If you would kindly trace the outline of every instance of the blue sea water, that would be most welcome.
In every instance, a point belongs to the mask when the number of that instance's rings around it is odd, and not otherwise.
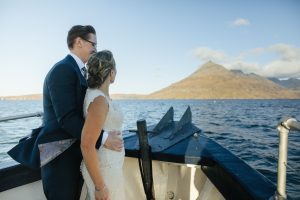
[[[136,128],[136,121],[140,119],[146,119],[148,125],[157,123],[162,116],[166,113],[170,106],[174,106],[175,116],[175,120],[179,120],[182,115],[188,106],[192,107],[193,123],[203,130],[203,134],[215,140],[268,178],[276,185],[278,148],[279,137],[276,128],[277,124],[281,117],[288,116],[293,116],[300,121],[300,100],[117,100],[121,106],[125,115],[124,129],[131,129]],[[11,159],[6,153],[9,149],[17,143],[20,138],[30,133],[30,130],[39,126],[41,123],[41,118],[29,118],[4,122],[0,122],[0,164]],[[290,199],[300,199],[300,132],[295,132],[291,131],[289,135],[289,141],[287,177],[287,191]],[[31,113],[42,111],[42,101],[0,101],[0,117]]]

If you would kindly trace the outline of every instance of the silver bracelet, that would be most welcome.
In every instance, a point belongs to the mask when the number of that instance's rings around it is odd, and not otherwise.
[[[95,186],[95,191],[98,192],[102,191],[102,190],[106,189],[106,185],[105,185],[100,189]]]

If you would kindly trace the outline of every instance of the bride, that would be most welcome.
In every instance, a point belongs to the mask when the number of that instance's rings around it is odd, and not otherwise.
[[[110,51],[104,50],[92,55],[87,64],[88,70],[88,88],[85,96],[83,110],[84,108],[85,123],[82,131],[81,144],[81,149],[83,157],[83,161],[81,167],[82,175],[87,186],[89,199],[108,200],[125,199],[124,195],[123,174],[122,169],[125,153],[124,148],[119,148],[119,151],[115,151],[108,149],[105,145],[100,147],[99,150],[95,149],[96,142],[103,129],[108,132],[113,131],[121,131],[123,122],[123,115],[121,110],[116,103],[117,102],[112,101],[109,95],[109,85],[114,82],[117,73],[116,66],[112,53]]]

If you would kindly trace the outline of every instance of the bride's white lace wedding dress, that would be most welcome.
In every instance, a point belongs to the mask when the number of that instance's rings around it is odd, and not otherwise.
[[[122,169],[124,160],[125,152],[123,147],[122,152],[116,152],[101,146],[97,152],[98,158],[100,162],[100,169],[106,185],[110,192],[112,200],[120,200],[125,199],[124,187],[123,178],[123,173]],[[84,116],[86,117],[89,104],[98,96],[104,96],[109,104],[109,109],[103,129],[103,130],[107,131],[111,131],[116,130],[121,131],[123,123],[123,115],[122,111],[119,106],[102,92],[98,89],[91,89],[87,89],[83,107],[84,111]],[[81,169],[84,180],[88,190],[88,199],[92,200],[95,199],[95,189],[94,184],[88,172],[84,162],[82,162]]]

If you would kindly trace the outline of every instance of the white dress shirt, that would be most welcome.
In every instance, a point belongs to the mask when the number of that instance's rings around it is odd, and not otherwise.
[[[73,57],[77,64],[79,68],[81,73],[83,74],[81,75],[84,75],[82,69],[84,66],[85,68],[85,65],[81,59],[76,55],[71,52],[70,51],[70,55]]]

